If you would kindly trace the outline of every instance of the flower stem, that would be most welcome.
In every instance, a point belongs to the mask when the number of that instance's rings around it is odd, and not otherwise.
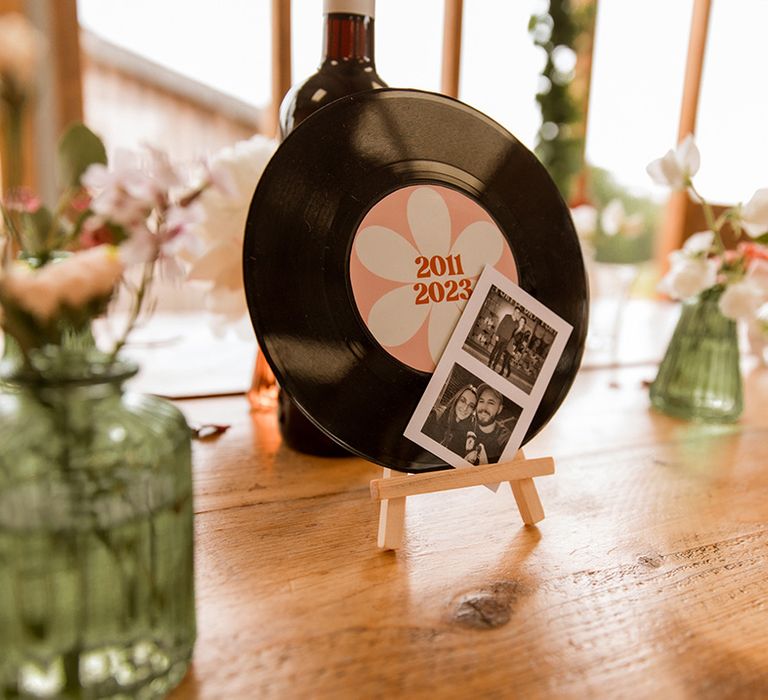
[[[128,322],[121,336],[115,345],[108,359],[110,363],[115,361],[119,352],[125,345],[128,337],[138,321],[145,300],[151,287],[155,263],[155,258],[144,264],[141,281],[135,296]]]
[[[701,204],[707,226],[714,234],[715,244],[717,248],[717,253],[721,254],[726,250],[720,232],[723,222],[722,220],[715,220],[714,214],[711,206],[696,189],[692,181],[689,180],[688,186],[695,199]]]

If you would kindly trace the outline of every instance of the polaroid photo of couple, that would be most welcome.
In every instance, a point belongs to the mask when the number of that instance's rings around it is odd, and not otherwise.
[[[476,284],[475,288],[438,364],[425,392],[403,434],[450,465],[457,468],[510,461],[518,451],[572,330],[570,325],[494,268],[486,267]]]

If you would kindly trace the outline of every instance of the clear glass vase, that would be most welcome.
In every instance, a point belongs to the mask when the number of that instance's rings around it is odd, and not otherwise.
[[[723,288],[717,287],[704,292],[698,297],[684,302],[679,320],[659,369],[658,374],[650,389],[651,402],[654,407],[667,414],[684,419],[711,422],[732,422],[739,418],[743,410],[743,392],[736,322],[721,315],[718,304]]]
[[[134,365],[107,362],[91,353],[78,353],[75,357],[57,358],[37,372],[17,372],[8,378],[17,390],[0,395],[0,698],[161,698],[185,676],[195,637],[190,433],[182,414],[168,401],[124,392],[123,383],[137,371]]]

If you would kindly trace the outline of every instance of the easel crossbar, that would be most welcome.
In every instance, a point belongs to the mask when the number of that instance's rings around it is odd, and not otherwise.
[[[422,494],[486,484],[527,479],[534,477],[555,474],[554,459],[549,457],[521,460],[516,460],[500,464],[483,465],[470,468],[464,468],[376,479],[370,482],[372,500],[387,500]]]

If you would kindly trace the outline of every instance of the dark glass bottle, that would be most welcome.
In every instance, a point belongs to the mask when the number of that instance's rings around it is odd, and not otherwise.
[[[280,126],[283,138],[296,126],[317,110],[339,98],[362,91],[387,87],[376,72],[374,58],[374,0],[325,0],[325,24],[323,44],[323,58],[317,72],[290,89],[284,98],[280,110]]]
[[[312,113],[339,98],[367,90],[387,87],[376,72],[374,60],[374,0],[324,0],[325,25],[322,62],[316,73],[290,89],[283,100],[280,110],[280,130],[283,138]],[[349,452],[326,436],[306,418],[285,393],[281,391],[278,402],[278,414],[280,430],[285,444],[298,451],[319,456],[349,456]]]

